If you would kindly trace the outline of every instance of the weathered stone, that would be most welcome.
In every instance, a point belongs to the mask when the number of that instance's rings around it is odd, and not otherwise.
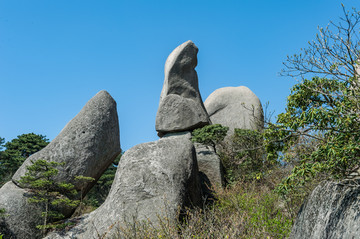
[[[190,130],[210,124],[210,121],[202,101],[198,86],[198,78],[195,69],[197,62],[197,55],[198,49],[192,41],[187,41],[176,48],[169,56],[165,64],[165,76],[164,83],[160,98],[160,102],[156,118],[156,129],[160,136],[170,132],[178,132]]]
[[[5,209],[5,216],[0,219],[0,235],[3,234],[5,239],[42,238],[42,234],[40,230],[35,227],[38,225],[43,225],[43,218],[40,213],[45,211],[45,208],[37,204],[33,203],[29,203],[28,200],[32,195],[31,191],[27,189],[23,189],[19,187],[11,181],[9,181],[0,188],[0,209]],[[64,206],[56,209],[61,211],[65,217],[70,217],[73,212],[73,208]]]
[[[29,193],[27,190],[20,188],[10,181],[4,185],[0,190],[0,209],[2,208],[6,210],[6,216],[0,219],[0,234],[4,234],[4,239],[27,238],[41,238],[41,231],[35,226],[42,224],[41,209],[34,204],[29,203],[27,200]]]
[[[39,159],[44,159],[48,161],[53,161],[61,163],[65,163],[64,167],[59,167],[59,172],[56,178],[59,181],[73,183],[78,190],[83,186],[85,193],[89,190],[95,182],[91,182],[84,185],[74,181],[74,177],[81,175],[98,179],[120,152],[120,145],[119,128],[116,103],[107,91],[101,91],[91,98],[79,113],[69,122],[55,139],[48,144],[45,148],[29,157],[17,171],[12,179],[17,185],[21,177],[25,175],[27,166],[31,164],[31,161],[35,161]]]
[[[194,145],[196,150],[197,156],[197,160],[198,164],[199,172],[203,173],[209,181],[210,185],[205,185],[210,188],[215,187],[220,187],[224,185],[224,171],[223,166],[219,157],[215,152],[214,148],[210,146],[202,145],[204,144],[195,143]]]
[[[234,128],[256,130],[263,131],[264,121],[263,110],[259,98],[248,88],[244,86],[240,86],[238,87],[226,87],[215,90],[206,100],[204,104],[207,111],[213,124],[219,124],[229,127],[228,135],[233,134]]]
[[[360,232],[360,179],[356,179],[352,180],[346,180],[339,183],[337,182],[324,182],[315,188],[307,200],[302,206],[299,212],[291,233],[290,238],[297,239],[309,238],[316,239],[334,238],[339,239],[344,238],[359,238]]]
[[[80,223],[65,234],[51,234],[47,238],[98,238],[98,235],[107,235],[109,238],[120,226],[124,226],[126,222],[140,221],[144,220],[157,227],[159,222],[159,218],[167,218],[171,221],[178,219],[178,209],[186,206],[199,205],[202,201],[200,186],[198,179],[198,171],[195,150],[190,140],[190,133],[180,133],[177,135],[168,135],[157,141],[138,145],[125,152],[119,164],[111,190],[105,202],[96,210],[84,217]]]
[[[78,191],[82,188],[85,195],[95,182],[89,183],[81,183],[74,181],[75,176],[83,175],[88,177],[92,177],[97,180],[113,161],[120,151],[119,129],[116,103],[110,95],[105,91],[100,91],[86,104],[76,117],[69,122],[55,139],[42,150],[30,156],[17,171],[13,177],[13,182],[18,185],[20,178],[26,174],[26,168],[31,162],[40,159],[62,163],[66,163],[64,167],[59,167],[59,173],[56,178],[59,182],[73,183]],[[35,226],[41,224],[41,209],[27,203],[28,194],[26,189],[22,189],[10,182],[9,182],[0,189],[0,208],[4,207],[9,215],[4,218],[2,224],[2,230],[13,233],[13,238],[40,238],[39,230]],[[60,208],[61,212],[66,216],[70,216],[72,210],[68,208]]]

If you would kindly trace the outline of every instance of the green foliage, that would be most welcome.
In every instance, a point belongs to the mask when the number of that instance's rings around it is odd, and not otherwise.
[[[45,136],[32,133],[24,134],[20,135],[15,139],[11,141],[4,144],[5,150],[0,153],[0,176],[1,182],[5,180],[1,178],[6,178],[11,177],[22,164],[25,160],[28,157],[32,154],[37,152],[43,148],[48,144],[48,140]],[[3,146],[4,139],[0,138],[0,148],[4,147]]]
[[[0,150],[2,150],[4,146],[5,140],[5,139],[0,137]]]
[[[358,89],[351,87],[352,80],[345,82],[330,79],[314,77],[312,80],[305,80],[292,88],[290,96],[288,98],[286,112],[279,115],[276,124],[270,124],[266,132],[268,157],[271,160],[281,157],[283,161],[293,163],[294,167],[291,174],[281,185],[279,190],[285,192],[296,187],[301,186],[321,174],[326,174],[334,178],[344,178],[359,168],[360,144],[360,121],[358,120],[359,110],[359,104]],[[291,155],[299,140],[311,140],[311,150]]]
[[[6,214],[6,210],[4,208],[0,208],[0,218],[5,216]]]
[[[4,218],[9,215],[6,214],[6,210],[4,208],[0,208],[0,239],[2,239],[4,235],[5,233],[6,235],[6,226],[4,224]]]
[[[42,213],[43,221],[43,225],[37,225],[37,228],[42,230],[44,237],[47,229],[57,227],[57,225],[50,223],[64,218],[64,215],[60,212],[59,207],[64,206],[74,208],[78,205],[79,202],[75,200],[71,200],[71,196],[77,195],[77,192],[72,184],[68,183],[54,181],[54,177],[58,174],[58,170],[56,167],[62,166],[65,164],[54,162],[49,162],[40,159],[27,166],[27,171],[25,176],[21,177],[20,184],[24,187],[31,188],[32,196],[28,199],[29,203],[34,203],[45,209]]]
[[[215,147],[217,144],[224,140],[225,137],[229,128],[221,125],[219,124],[216,124],[212,125],[208,125],[198,129],[195,129],[192,133],[192,141],[195,142]]]
[[[263,142],[263,134],[257,131],[252,130],[240,129],[235,129],[230,141],[225,145],[227,149],[220,153],[222,159],[225,167],[227,171],[227,178],[228,182],[232,182],[242,180],[248,180],[259,179],[263,177],[273,164],[271,164],[265,160],[265,152]]]
[[[103,174],[96,183],[90,191],[89,191],[84,200],[84,203],[93,207],[99,207],[105,200],[109,192],[113,182],[116,173],[117,167],[122,155],[123,155],[123,152],[118,155],[114,161]]]
[[[264,238],[268,237],[273,238],[284,238],[289,235],[292,225],[292,218],[285,214],[279,206],[280,199],[277,194],[271,191],[264,190],[264,191],[259,190],[259,185],[250,183],[244,187],[235,186],[235,188],[230,191],[231,193],[220,196],[216,206],[218,210],[222,210],[237,211],[243,214],[243,225],[245,233],[241,236],[243,237],[247,234],[252,235],[257,235],[256,238]]]
[[[80,182],[80,184],[85,185],[90,182],[94,181],[95,179],[91,177],[87,177],[82,175],[78,176],[76,176],[75,179],[75,181]],[[81,198],[82,196],[83,191],[85,188],[85,186],[82,186],[81,189]]]
[[[359,74],[360,42],[358,37],[360,22],[360,13],[354,8],[348,12],[343,5],[344,16],[340,18],[340,23],[331,22],[326,28],[320,28],[315,40],[309,42],[307,48],[301,49],[301,53],[288,57],[284,65],[283,75],[294,77],[301,81],[291,89],[291,93],[287,100],[287,107],[285,113],[279,114],[276,124],[269,124],[269,128],[265,132],[267,156],[269,160],[279,159],[293,168],[291,174],[278,186],[278,191],[288,199],[292,197],[298,198],[307,194],[321,180],[330,178],[335,179],[340,179],[348,176],[360,168],[360,122],[358,118],[360,111],[360,79]]]
[[[75,181],[79,182],[82,186],[81,185],[80,196],[80,200],[78,214],[81,215],[83,211],[84,202],[83,201],[85,186],[86,184],[95,180],[95,178],[83,176],[84,175],[80,175],[75,177]]]

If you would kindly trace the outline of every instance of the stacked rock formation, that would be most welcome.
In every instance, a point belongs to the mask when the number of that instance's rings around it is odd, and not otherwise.
[[[50,239],[71,238],[95,238],[102,237],[111,238],[119,228],[135,222],[150,222],[152,226],[157,227],[160,219],[168,218],[166,220],[175,221],[178,217],[177,211],[185,206],[201,205],[201,194],[200,185],[198,181],[198,172],[194,148],[191,142],[189,133],[180,134],[165,137],[157,141],[138,145],[130,149],[123,155],[118,167],[114,181],[108,197],[104,203],[96,210],[82,218],[80,224],[69,231],[65,234],[57,233],[52,234],[46,237]]]
[[[4,208],[8,215],[3,219],[1,229],[5,232],[5,237],[22,238],[40,238],[40,230],[36,229],[36,225],[41,224],[41,210],[33,204],[29,204],[27,200],[29,192],[26,188],[20,188],[19,181],[26,173],[26,168],[33,161],[40,159],[62,163],[66,163],[63,168],[59,167],[59,172],[55,180],[60,182],[73,183],[78,191],[82,190],[86,193],[92,186],[96,182],[92,182],[80,184],[74,180],[75,176],[81,175],[98,179],[121,151],[120,146],[119,128],[116,103],[110,95],[105,91],[100,91],[85,105],[78,115],[73,118],[53,141],[42,150],[30,156],[17,171],[10,182],[4,185],[0,190],[0,208]],[[70,216],[73,211],[65,211],[66,216]]]
[[[138,145],[130,149],[123,155],[118,167],[109,195],[103,205],[91,213],[83,217],[78,225],[64,234],[58,233],[51,234],[47,238],[91,238],[103,236],[111,237],[119,227],[123,227],[134,221],[143,221],[150,222],[154,227],[158,226],[159,220],[164,219],[174,221],[178,219],[178,211],[184,207],[202,205],[202,195],[195,149],[191,141],[191,135],[189,130],[209,123],[209,119],[202,103],[198,87],[197,76],[195,71],[197,47],[189,40],[175,49],[169,56],[165,66],[165,80],[160,99],[160,104],[156,121],[156,128],[162,137],[157,141]]]
[[[296,239],[309,238],[319,239],[326,238],[359,238],[360,232],[360,225],[359,221],[360,215],[360,203],[359,199],[360,195],[360,179],[354,179],[352,180],[345,180],[341,182],[323,182],[315,188],[307,200],[302,206],[299,212],[291,233],[290,238]]]
[[[240,86],[238,87],[226,87],[218,89],[209,95],[204,104],[207,111],[213,124],[220,124],[224,126],[228,126],[229,130],[228,134],[231,135],[236,128],[262,131],[264,126],[264,119],[263,110],[259,98],[248,88],[244,86]]]
[[[168,57],[165,64],[165,76],[163,88],[160,97],[160,102],[156,118],[156,129],[160,137],[168,133],[185,131],[189,131],[212,123],[211,122],[205,108],[199,91],[198,82],[198,77],[195,68],[197,65],[197,57],[198,49],[192,41],[187,41],[176,48]],[[195,144],[200,171],[204,174],[211,184],[223,185],[221,166],[220,160],[212,148],[199,144]]]
[[[174,223],[179,217],[179,211],[185,207],[198,206],[203,204],[203,191],[208,189],[203,185],[210,186],[215,185],[220,186],[224,183],[222,166],[219,158],[211,147],[191,142],[191,131],[212,123],[202,101],[198,86],[198,79],[196,71],[198,49],[193,42],[187,41],[176,48],[168,57],[165,66],[165,78],[156,119],[155,127],[160,137],[157,141],[141,144],[130,149],[122,156],[109,194],[106,200],[98,209],[77,219],[79,223],[68,231],[52,233],[46,238],[83,238],[112,237],[120,227],[126,226],[136,221],[144,221],[151,224],[155,227],[159,226],[159,220],[165,219]],[[28,158],[15,174],[12,181],[4,185],[0,190],[0,208],[5,208],[9,216],[3,220],[6,235],[13,235],[17,238],[39,238],[39,233],[34,227],[40,223],[41,211],[36,205],[30,205],[26,199],[29,190],[18,187],[19,180],[26,174],[26,167],[33,161],[39,159],[65,163],[65,167],[58,174],[56,180],[73,183],[78,190],[88,191],[94,183],[83,185],[73,180],[75,176],[81,175],[98,179],[120,151],[119,128],[115,102],[107,92],[101,91],[89,101],[77,116],[69,122],[57,137],[44,149]],[[262,119],[262,110],[260,102],[254,94],[245,86],[234,89],[220,90],[212,93],[221,96],[208,101],[208,106],[215,123],[220,123],[233,128],[263,129],[253,122],[252,114],[244,111],[249,107],[254,107],[252,113],[257,117]],[[235,118],[235,121],[220,121],[219,111],[224,119]]]
[[[199,90],[197,73],[195,70],[197,63],[197,55],[198,49],[192,41],[187,41],[176,48],[168,57],[165,64],[165,76],[163,88],[161,93],[159,106],[156,118],[156,123],[155,127],[160,137],[166,133],[188,131],[210,124],[210,121],[207,113],[204,107]]]

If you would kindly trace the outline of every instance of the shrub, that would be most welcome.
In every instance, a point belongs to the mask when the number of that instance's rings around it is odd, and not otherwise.
[[[192,141],[195,142],[214,147],[215,153],[216,151],[216,145],[223,141],[226,135],[229,128],[221,125],[219,124],[216,124],[212,125],[208,125],[198,129],[195,129],[192,133]]]
[[[269,161],[266,161],[263,134],[258,131],[243,129],[235,129],[233,134],[230,139],[223,145],[223,149],[220,154],[221,157],[227,172],[226,176],[228,182],[243,181],[263,178],[267,172],[269,170],[273,167],[274,163],[270,163]]]

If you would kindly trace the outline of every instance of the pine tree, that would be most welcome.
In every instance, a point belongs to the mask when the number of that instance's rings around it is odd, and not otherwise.
[[[58,170],[56,167],[65,165],[57,162],[50,162],[41,159],[33,162],[32,165],[28,166],[26,175],[21,177],[20,184],[24,187],[31,188],[31,197],[27,200],[31,203],[35,203],[41,206],[45,210],[42,211],[43,223],[42,225],[37,225],[38,229],[42,230],[44,237],[47,229],[57,227],[57,225],[53,223],[64,218],[64,215],[60,212],[59,207],[64,206],[75,208],[79,203],[79,201],[70,198],[78,193],[77,192],[72,184],[68,183],[54,181],[54,177],[58,174]]]
[[[16,171],[29,156],[39,151],[44,148],[48,144],[48,140],[45,136],[32,133],[27,133],[29,134],[24,134],[17,136],[17,138],[5,143],[4,139],[0,137],[0,186],[10,179]],[[5,150],[2,149],[5,148]]]
[[[223,126],[219,124],[215,124],[213,125],[208,125],[198,129],[195,129],[192,133],[192,142],[195,142],[210,146],[214,148],[216,154],[216,145],[223,141],[229,129],[229,127]]]
[[[81,183],[80,196],[79,210],[78,211],[81,216],[84,204],[83,199],[84,195],[85,185],[88,185],[86,184],[95,180],[95,178],[83,176],[84,175],[79,175],[81,176],[76,176],[75,179],[76,181]]]

